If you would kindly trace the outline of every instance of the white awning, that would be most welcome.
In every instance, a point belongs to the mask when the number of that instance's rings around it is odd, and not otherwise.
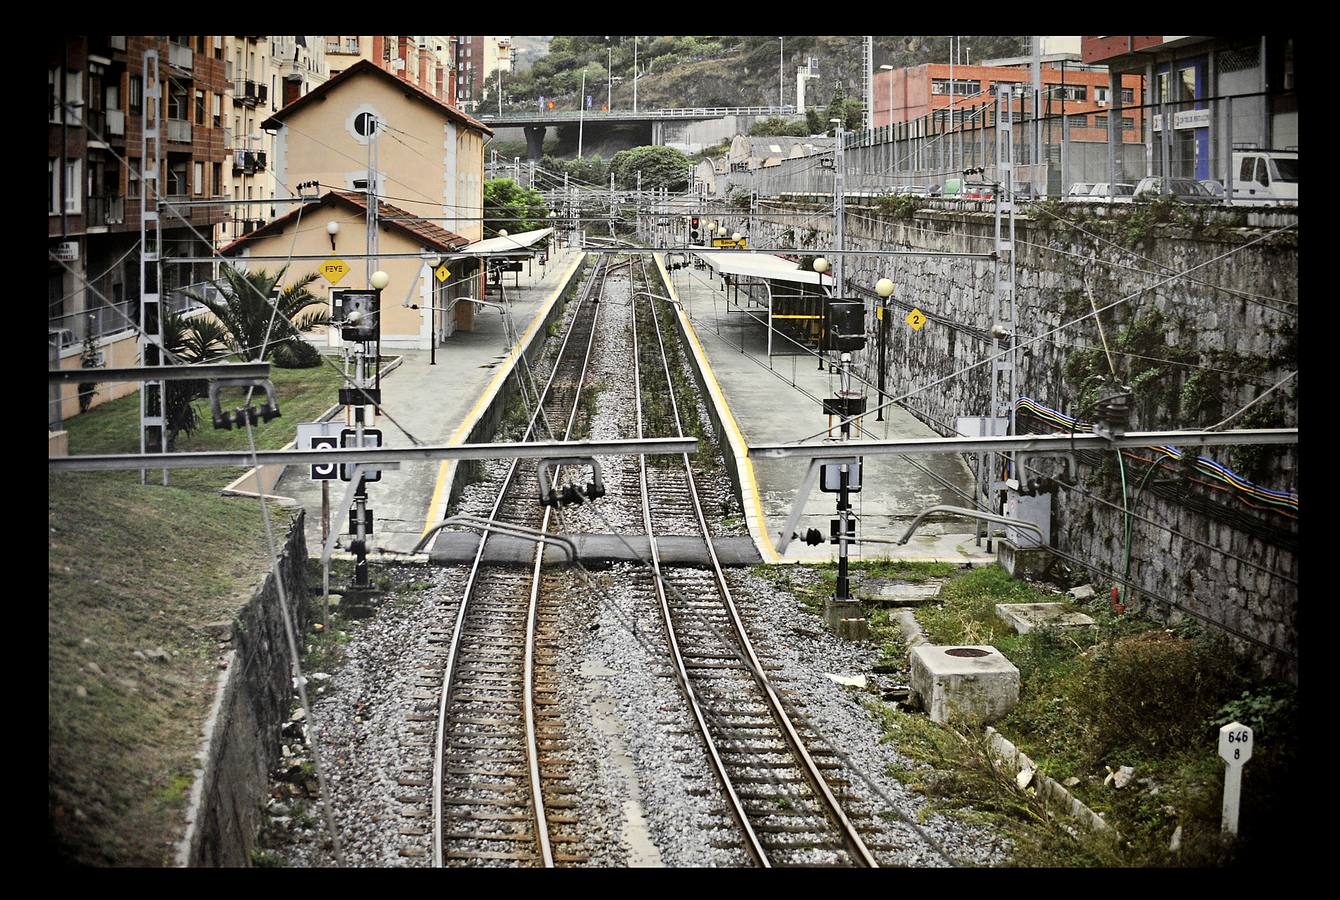
[[[796,262],[772,254],[754,253],[720,253],[696,251],[698,256],[706,261],[715,271],[732,276],[748,277],[793,283],[828,287],[832,286],[832,276],[798,268]]]
[[[519,255],[526,255],[533,249],[533,245],[553,232],[552,227],[535,230],[502,237],[489,238],[464,247],[459,252],[476,256]]]

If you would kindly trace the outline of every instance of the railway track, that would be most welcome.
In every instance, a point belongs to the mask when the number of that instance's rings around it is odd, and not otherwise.
[[[732,818],[739,827],[747,854],[759,865],[815,864],[876,866],[875,860],[787,713],[754,648],[713,547],[688,454],[649,465],[645,456],[639,457],[642,513],[655,576],[652,580],[676,679],[683,691]],[[639,437],[681,436],[683,425],[660,323],[652,297],[634,295],[632,305],[637,431]],[[656,537],[687,532],[703,537],[710,569],[676,569],[671,591],[659,559]]]
[[[760,658],[716,556],[691,459],[685,455],[626,462],[625,491],[612,490],[601,506],[633,501],[649,543],[651,569],[637,570],[627,584],[658,608],[671,665],[693,720],[688,730],[704,750],[724,802],[723,824],[730,824],[747,859],[761,866],[877,864],[860,831],[870,831],[864,816],[851,816],[843,809],[847,786],[842,765],[824,750],[809,750],[815,736],[796,726],[787,712],[804,706],[770,681]],[[526,567],[484,566],[482,560],[489,535],[481,536],[451,632],[437,637],[448,648],[441,681],[433,787],[433,864],[551,866],[585,862],[596,848],[586,845],[575,786],[568,779],[574,763],[559,716],[556,624],[563,599],[578,593],[567,571],[542,572],[540,545]],[[635,295],[647,272],[634,263],[628,271],[630,303],[601,303],[611,270],[620,267],[602,256],[580,292],[525,438],[572,439],[591,352],[602,316],[612,328],[625,313],[632,337],[630,366],[637,400],[632,421],[619,428],[639,437],[681,436],[685,430],[661,324],[649,298]],[[491,521],[547,531],[569,527],[552,509],[539,506],[535,461],[512,461],[488,516]],[[685,534],[703,538],[710,567],[662,569],[656,537]]]
[[[433,865],[514,864],[546,867],[585,860],[576,817],[570,813],[576,788],[567,781],[567,752],[557,715],[557,683],[550,626],[556,613],[544,603],[546,577],[541,571],[542,547],[538,545],[531,564],[522,570],[481,564],[489,534],[482,534],[461,600],[442,679],[434,775]],[[602,259],[588,279],[578,297],[554,365],[526,431],[526,441],[541,436],[568,439],[578,414],[580,393],[600,312],[599,300],[609,268]],[[492,521],[548,530],[552,509],[537,506],[538,484],[534,460],[524,467],[519,459],[512,462],[488,517]]]

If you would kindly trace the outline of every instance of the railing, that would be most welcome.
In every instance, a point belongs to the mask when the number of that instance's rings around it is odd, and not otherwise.
[[[128,330],[139,323],[132,325],[133,301],[126,300],[119,303],[100,305],[83,311],[50,318],[48,325],[49,343],[56,343],[61,350],[82,344],[85,339],[91,335],[95,340],[103,336]],[[101,302],[92,292],[87,292],[87,300],[91,303]],[[108,293],[101,289],[107,285],[103,284],[97,288],[102,293]]]
[[[101,226],[124,223],[124,197],[115,195],[106,196],[91,196],[87,198],[86,221],[87,226]]]
[[[796,109],[792,106],[777,107],[725,107],[695,108],[670,108],[650,110],[641,110],[635,113],[631,110],[588,110],[584,111],[558,110],[543,111],[537,110],[507,110],[500,116],[496,113],[480,113],[479,118],[483,121],[496,121],[512,118],[570,119],[608,117],[650,119],[677,118],[713,118],[734,115],[767,115],[771,116],[794,115]]]
[[[326,41],[326,53],[340,53],[340,45],[338,41]]]
[[[193,69],[193,51],[188,47],[176,44],[169,43],[168,48],[168,64],[179,69],[189,71]]]
[[[167,137],[169,141],[188,142],[192,141],[192,124],[189,120],[175,119],[170,118],[166,120],[167,128]]]
[[[264,151],[245,149],[234,149],[232,166],[235,171],[240,171],[249,174],[265,170],[267,161],[266,155]]]
[[[106,129],[102,133],[106,136],[124,137],[125,133],[125,114],[124,110],[114,109],[105,110],[106,122]]]
[[[251,80],[240,79],[233,81],[234,93],[234,100],[252,106],[266,102],[268,98],[268,86]]]

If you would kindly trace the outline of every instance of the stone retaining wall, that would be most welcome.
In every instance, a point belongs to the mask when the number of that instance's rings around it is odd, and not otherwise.
[[[1274,212],[1268,221],[1242,211],[1202,213],[1168,225],[1128,218],[1136,207],[1078,228],[1057,219],[1083,215],[1078,206],[1048,205],[1054,216],[1022,205],[1016,222],[1016,329],[1021,343],[1093,312],[1089,292],[1099,306],[1131,297],[1101,315],[1101,336],[1092,317],[1020,349],[1016,393],[1090,422],[1094,414],[1082,408],[1084,378],[1109,371],[1102,345],[1106,337],[1124,381],[1132,385],[1136,400],[1130,430],[1197,429],[1221,421],[1297,368],[1298,269],[1296,231],[1238,248],[1296,220],[1296,214]],[[1194,486],[1190,490],[1221,507],[1211,516],[1145,489],[1136,512],[1184,535],[1134,519],[1130,551],[1130,578],[1142,588],[1280,649],[1295,652],[1297,584],[1296,521],[1254,509],[1233,493]],[[873,310],[873,285],[883,276],[896,283],[887,351],[887,389],[894,396],[947,379],[910,397],[904,405],[943,434],[951,433],[955,416],[987,414],[990,390],[990,364],[954,375],[990,356],[995,265],[989,259],[848,256],[846,266],[849,289]],[[1117,575],[1127,566],[1122,491],[1113,453],[1107,466],[1079,465],[1078,485],[1053,499],[1053,537],[1059,548]],[[908,249],[985,253],[994,249],[995,221],[991,212],[924,208],[902,219],[869,207],[848,207],[846,238],[849,249]],[[756,246],[831,247],[832,216],[818,206],[768,203],[768,219],[750,223],[750,238]],[[1286,490],[1296,484],[1297,455],[1293,448],[1210,448],[1202,453],[1267,488]],[[1232,423],[1238,427],[1296,426],[1296,379]],[[1296,658],[1240,641],[1273,670],[1296,673]],[[868,350],[857,357],[865,378],[877,381],[876,322],[870,315]],[[902,318],[915,306],[930,319],[919,332],[906,326]],[[1186,613],[1151,600],[1153,610],[1175,622]],[[1146,466],[1127,461],[1127,480],[1143,477]],[[1192,276],[1161,283],[1171,275],[1205,263]],[[1223,550],[1277,573],[1273,576],[1225,555]],[[1180,353],[1184,358],[1166,364],[1150,360]],[[1155,480],[1178,474],[1165,464]]]
[[[272,570],[249,602],[238,613],[232,629],[233,650],[229,653],[227,672],[221,676],[214,707],[206,724],[203,770],[198,770],[189,805],[187,833],[178,848],[177,865],[202,866],[247,866],[261,820],[262,803],[269,785],[269,773],[280,760],[280,730],[288,716],[292,687],[291,660],[275,574]],[[305,564],[307,557],[304,533],[304,511],[299,508],[282,550],[278,568],[299,641],[307,628]]]

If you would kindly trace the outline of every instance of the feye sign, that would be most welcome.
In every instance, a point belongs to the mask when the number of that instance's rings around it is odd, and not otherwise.
[[[320,272],[332,285],[337,284],[347,275],[350,270],[348,264],[341,260],[336,258],[327,260],[321,264]]]

